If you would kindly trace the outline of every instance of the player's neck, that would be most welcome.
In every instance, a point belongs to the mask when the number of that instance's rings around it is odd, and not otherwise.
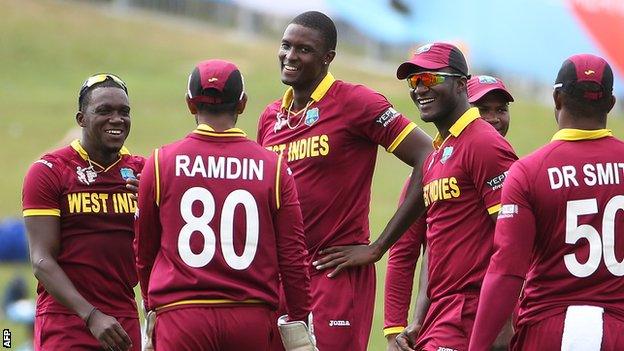
[[[560,110],[557,118],[557,122],[560,129],[569,129],[592,130],[605,129],[606,127],[607,115],[601,116],[581,116],[570,113],[570,111],[564,108],[565,109]]]
[[[115,152],[111,152],[103,149],[91,144],[88,140],[86,142],[83,138],[80,142],[81,146],[86,151],[89,160],[94,162],[101,166],[105,167],[109,166],[115,162],[119,159],[119,151]]]
[[[434,122],[439,134],[443,139],[447,138],[450,133],[449,130],[470,107],[469,103],[467,101],[463,102],[458,103],[455,109],[449,114],[448,118],[441,119]]]
[[[230,114],[215,114],[213,115],[197,115],[196,122],[197,120],[197,124],[205,124],[209,126],[213,129],[218,132],[222,132],[235,127],[237,119],[237,116],[233,116]]]
[[[327,75],[327,71],[323,71],[313,82],[304,86],[292,86],[293,90],[293,97],[292,112],[296,112],[306,107],[311,98],[312,93],[313,93],[321,82],[325,77]]]

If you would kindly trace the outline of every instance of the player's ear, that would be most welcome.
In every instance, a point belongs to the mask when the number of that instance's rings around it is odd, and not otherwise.
[[[246,93],[243,93],[243,94],[237,104],[236,109],[236,114],[239,115],[243,113],[246,107],[246,105],[248,98]]]
[[[457,92],[459,93],[463,92],[467,94],[467,79],[465,76],[461,76],[463,77],[459,77],[456,81],[457,81]]]
[[[82,111],[77,111],[75,118],[77,123],[80,127],[84,127],[86,126],[85,121],[85,117]]]
[[[188,93],[185,97],[186,99],[187,106],[189,110],[192,115],[197,115],[198,111],[197,106],[191,101],[189,95],[188,97]]]
[[[556,88],[553,92],[553,97],[555,108],[555,110],[561,110],[562,103],[562,99],[561,92],[557,89]]]
[[[328,50],[324,56],[323,59],[323,63],[325,67],[329,66],[335,57],[336,55],[336,51],[334,50]]]
[[[609,106],[607,112],[608,113],[612,110],[615,105],[616,101],[616,97],[613,95],[610,96],[610,101]]]

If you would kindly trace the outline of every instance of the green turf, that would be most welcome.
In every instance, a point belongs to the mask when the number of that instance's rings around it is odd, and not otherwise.
[[[44,0],[3,0],[0,43],[2,50],[0,57],[0,115],[5,127],[0,130],[2,144],[0,162],[3,166],[3,179],[0,183],[0,216],[19,216],[22,178],[30,163],[44,151],[55,145],[75,123],[76,100],[79,87],[84,78],[93,73],[105,71],[116,73],[128,82],[132,107],[133,131],[127,144],[134,153],[146,154],[154,147],[181,137],[193,128],[193,120],[186,110],[184,96],[187,76],[196,61],[208,58],[225,58],[237,63],[245,75],[249,101],[247,111],[240,119],[239,125],[254,138],[257,117],[265,105],[282,94],[284,87],[280,84],[276,54],[280,38],[261,38],[245,36],[200,23],[188,24],[181,20],[134,13],[127,15],[81,3]],[[363,66],[358,59],[341,52],[339,43],[337,59],[332,66],[332,72],[340,79],[364,83],[386,95],[398,109],[417,121],[417,112],[409,99],[405,84],[393,78],[392,70],[372,65]],[[548,141],[555,130],[552,109],[518,98],[511,108],[512,124],[509,139],[520,155],[525,154]],[[410,170],[392,156],[380,151],[371,204],[371,230],[375,237],[393,212],[402,183]],[[382,350],[385,342],[380,332],[382,325],[382,295],[385,260],[378,264],[378,295],[370,346],[370,350]],[[29,268],[0,267],[0,288],[16,270],[30,276]],[[25,336],[18,329],[0,318],[0,327],[12,327],[16,346]],[[610,124],[616,135],[623,135],[624,125],[619,118]],[[424,124],[423,129],[433,135],[433,126]]]

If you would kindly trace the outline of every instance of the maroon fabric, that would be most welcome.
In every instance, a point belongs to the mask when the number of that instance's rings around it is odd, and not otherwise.
[[[296,320],[305,319],[310,311],[309,281],[302,221],[294,181],[285,162],[279,160],[278,156],[246,138],[244,133],[237,128],[215,133],[206,125],[201,125],[184,139],[159,148],[158,171],[160,202],[156,202],[156,177],[153,155],[146,163],[139,191],[139,215],[136,221],[136,237],[137,263],[142,292],[150,309],[185,300],[224,300],[235,301],[258,300],[276,309],[278,305],[278,273],[284,285],[289,315]]]
[[[446,296],[438,300],[431,302],[423,323],[421,331],[416,341],[415,349],[424,351],[455,350],[467,350],[470,336],[472,329],[477,309],[478,300],[478,296],[473,294],[457,294]]]
[[[319,350],[337,350],[366,351],[368,343],[372,322],[375,294],[375,265],[368,265],[347,269],[334,278],[328,278],[325,274],[321,274],[312,276],[313,320],[315,333],[317,340],[317,346]]]
[[[79,350],[84,351],[99,351],[104,350],[100,345],[99,341],[93,336],[81,318],[74,314],[67,314],[45,313],[36,316],[34,327],[34,338],[33,345],[35,351]],[[118,317],[117,320],[121,325],[132,341],[132,346],[131,351],[141,351],[141,335],[140,326],[138,318],[130,318]]]
[[[425,70],[436,70],[447,67],[451,67],[466,76],[468,76],[468,67],[465,58],[459,49],[452,44],[444,43],[434,43],[424,45],[418,48],[410,59],[399,66],[396,74],[397,78],[401,80],[406,78],[412,73]]]
[[[119,162],[106,171],[96,173],[85,170],[91,166],[73,147],[68,146],[43,156],[31,166],[24,180],[23,193],[23,210],[46,210],[55,209],[60,211],[61,249],[57,257],[57,262],[82,296],[104,313],[118,317],[138,317],[133,288],[137,283],[137,278],[132,249],[134,213],[136,208],[136,203],[128,197],[129,193],[125,186],[126,182],[123,177],[129,169],[135,175],[141,172],[145,160],[140,156],[123,155]],[[74,313],[58,302],[39,284],[37,288],[37,314],[50,312],[70,314]],[[90,182],[88,175],[94,176]]]
[[[189,77],[188,88],[188,95],[192,102],[201,102],[211,104],[216,104],[234,102],[239,100],[244,89],[244,85],[241,73],[233,63],[223,60],[214,59],[199,62]]]
[[[197,351],[239,351],[244,350],[273,351],[271,345],[274,340],[280,338],[273,327],[276,316],[270,309],[261,306],[207,307],[182,308],[163,312],[157,314],[154,334],[156,350]]]

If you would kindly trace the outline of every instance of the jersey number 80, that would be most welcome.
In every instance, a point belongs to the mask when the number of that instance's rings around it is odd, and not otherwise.
[[[220,242],[222,254],[226,263],[235,270],[243,270],[249,267],[255,257],[258,245],[259,229],[258,209],[254,197],[246,190],[239,189],[232,192],[226,197],[222,207],[220,223]],[[180,204],[180,213],[186,224],[181,228],[178,239],[178,251],[182,260],[191,267],[198,268],[208,265],[213,258],[216,250],[216,235],[210,224],[215,214],[215,199],[210,191],[201,187],[194,187],[189,189],[183,194]],[[244,207],[246,218],[246,237],[244,250],[240,256],[235,252],[233,236],[234,232],[234,216],[235,208],[240,204]],[[191,235],[197,231],[204,237],[204,247],[200,253],[193,253],[190,246]],[[199,200],[203,206],[203,211],[198,218],[192,213],[192,205]]]

